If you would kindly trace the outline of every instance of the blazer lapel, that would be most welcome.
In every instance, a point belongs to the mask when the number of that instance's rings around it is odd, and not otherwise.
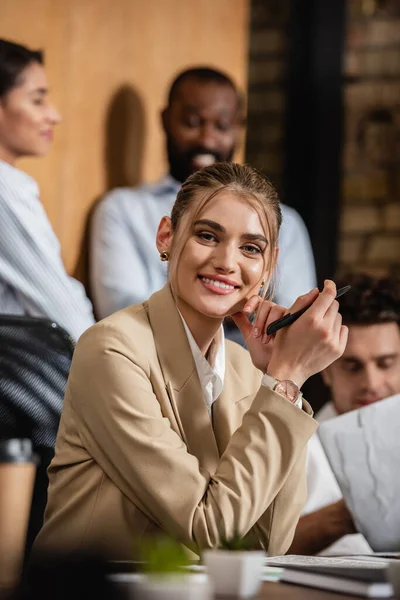
[[[216,469],[219,459],[218,449],[197,371],[183,324],[168,284],[163,289],[151,296],[148,302],[149,319],[154,335],[155,343],[160,364],[166,384],[166,389],[184,441],[190,453],[197,457],[201,466],[212,474]]]
[[[220,455],[222,455],[226,448],[232,435],[241,424],[244,412],[249,408],[251,399],[247,403],[243,400],[248,394],[248,386],[244,386],[242,380],[238,377],[237,373],[230,362],[226,362],[225,377],[223,389],[220,395],[214,403],[213,408],[213,427]]]
[[[262,374],[254,368],[250,360],[250,356],[246,357],[249,369],[241,369],[241,373],[248,373],[245,377],[240,377],[235,369],[234,364],[237,363],[238,357],[236,356],[236,363],[232,359],[236,352],[231,356],[232,347],[228,341],[226,348],[226,356],[225,379],[223,389],[213,406],[213,427],[220,455],[224,453],[232,435],[241,424],[245,413],[250,407],[253,400],[260,386]],[[243,361],[243,355],[238,360]]]

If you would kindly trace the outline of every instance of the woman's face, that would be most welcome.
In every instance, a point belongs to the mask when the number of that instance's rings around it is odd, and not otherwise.
[[[256,210],[243,198],[229,191],[222,191],[212,200],[207,205],[197,218],[193,226],[188,240],[181,255],[177,270],[177,282],[178,306],[182,303],[209,317],[221,318],[242,310],[247,300],[253,295],[258,293],[268,262],[271,248]]]
[[[48,98],[48,84],[44,69],[40,64],[33,62],[24,69],[20,76],[16,86],[9,91],[0,101],[0,157],[13,163],[15,159],[24,156],[43,156],[49,151],[53,138],[53,127],[60,122],[60,117],[57,111],[50,104]]]

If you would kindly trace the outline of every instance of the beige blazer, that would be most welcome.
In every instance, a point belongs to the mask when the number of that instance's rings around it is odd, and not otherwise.
[[[307,402],[303,411],[260,384],[262,374],[253,366],[248,352],[235,343],[226,342],[226,366],[224,388],[213,407],[213,424],[210,419],[185,331],[168,285],[144,303],[118,312],[89,329],[79,340],[72,363],[56,445],[56,455],[49,468],[49,496],[44,525],[35,544],[39,549],[60,548],[66,551],[95,549],[105,551],[111,559],[132,559],[134,543],[151,532],[164,530],[192,549],[218,546],[221,533],[230,536],[237,530],[244,533],[254,527],[260,541],[270,554],[283,554],[290,545],[306,495],[305,460],[307,442],[317,427]]]

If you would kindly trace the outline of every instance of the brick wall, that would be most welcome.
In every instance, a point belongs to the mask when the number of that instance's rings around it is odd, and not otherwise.
[[[343,172],[342,182],[341,217],[339,240],[339,271],[351,270],[365,270],[376,273],[400,273],[400,0],[348,0],[348,7],[343,79],[344,115]],[[248,100],[248,123],[246,149],[246,161],[263,170],[281,191],[283,174],[285,98],[284,89],[287,65],[287,54],[290,42],[287,35],[290,10],[290,0],[251,0]]]
[[[260,169],[271,179],[278,189],[281,189],[283,162],[283,148],[285,97],[284,86],[287,66],[286,61],[288,44],[287,35],[287,27],[289,16],[289,0],[251,0],[251,14],[249,56],[248,107],[248,122],[246,144],[246,162]]]
[[[344,63],[344,130],[342,200],[339,248],[339,264],[342,271],[349,269],[364,270],[375,273],[400,273],[400,1],[353,0],[348,2],[348,9]]]

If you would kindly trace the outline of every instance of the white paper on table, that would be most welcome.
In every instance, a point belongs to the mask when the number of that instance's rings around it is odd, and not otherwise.
[[[363,408],[339,416],[323,423],[319,427],[318,434],[349,510],[359,531],[363,534],[374,551],[398,551],[400,547],[400,394]]]

